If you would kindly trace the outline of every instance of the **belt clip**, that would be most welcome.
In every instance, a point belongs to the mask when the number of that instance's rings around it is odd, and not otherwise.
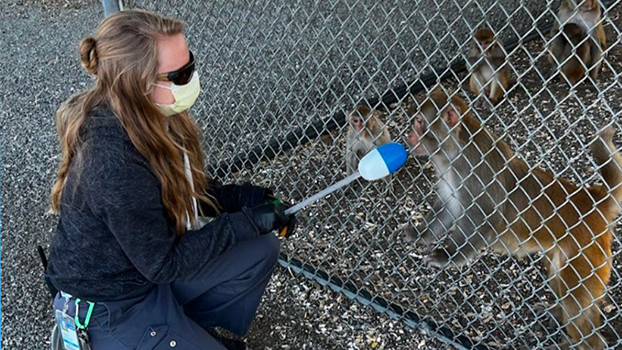
[[[89,301],[85,301],[87,302],[89,306],[84,320],[84,324],[81,323],[79,317],[79,306],[81,299],[77,298],[75,301],[76,309],[75,318],[75,322],[76,328],[86,330],[89,324],[94,305],[94,303]]]

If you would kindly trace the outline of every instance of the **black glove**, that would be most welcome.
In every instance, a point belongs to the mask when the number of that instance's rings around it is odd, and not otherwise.
[[[287,222],[283,225],[278,227],[277,230],[280,237],[288,237],[294,233],[296,228],[297,222],[297,218],[296,220],[295,214],[290,214],[287,218]],[[275,201],[278,203],[283,203],[285,206],[284,210],[286,210],[292,206],[288,203],[277,199]]]
[[[216,200],[221,210],[221,211],[230,213],[239,211],[243,207],[253,208],[265,202],[267,198],[271,198],[272,192],[270,189],[258,186],[255,186],[249,183],[245,183],[241,185],[236,185],[232,184],[224,186],[215,181],[210,186],[207,193]],[[202,207],[204,211],[210,209]]]
[[[287,207],[283,203],[268,202],[255,207],[250,210],[253,221],[259,230],[261,234],[267,233],[283,227],[288,223],[289,219],[284,213]]]

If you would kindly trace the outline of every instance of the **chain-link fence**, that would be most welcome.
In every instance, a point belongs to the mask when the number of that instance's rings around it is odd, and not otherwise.
[[[378,1],[371,0],[327,1],[197,1],[137,2],[127,6],[149,9],[188,21],[187,38],[201,69],[203,95],[192,111],[205,132],[204,144],[212,175],[225,182],[249,181],[274,188],[280,196],[296,203],[346,176],[348,114],[360,103],[375,109],[395,141],[406,143],[409,130],[424,139],[438,123],[449,106],[459,110],[457,103],[439,106],[436,125],[418,113],[436,84],[467,101],[472,118],[498,134],[526,164],[521,174],[507,174],[518,161],[491,156],[502,145],[476,133],[467,133],[444,167],[426,157],[413,157],[389,182],[360,182],[320,200],[299,214],[299,234],[284,242],[281,264],[460,348],[497,349],[561,348],[563,343],[601,349],[595,334],[599,331],[610,349],[622,347],[622,304],[620,230],[614,231],[616,217],[607,218],[605,207],[617,211],[615,187],[605,185],[608,195],[576,189],[609,179],[618,181],[614,167],[601,167],[589,150],[597,135],[607,124],[621,130],[622,63],[620,0],[602,1],[602,19],[587,9],[598,2],[585,1],[579,10],[559,13],[560,1],[454,0]],[[438,269],[420,238],[407,242],[403,224],[416,225],[418,232],[443,222],[452,236],[440,242],[453,257],[448,266]],[[492,85],[486,85],[479,96],[470,91],[469,69],[484,73],[489,63],[497,74],[505,70],[510,80],[502,89],[506,95],[495,105],[486,97]],[[497,58],[468,60],[477,28],[490,27],[502,45],[506,66],[496,67]],[[486,248],[464,267],[454,265],[476,240],[467,227],[482,235]],[[533,253],[522,257],[491,253],[491,244],[507,250]],[[473,155],[466,149],[483,143],[489,142],[493,150]],[[574,86],[558,66],[585,77]],[[588,74],[594,65],[587,56],[603,64],[596,80]],[[604,26],[606,49],[600,42],[596,24]],[[434,188],[438,185],[462,198],[457,206],[455,197]],[[452,244],[451,239],[465,240],[461,234],[471,237],[466,244]],[[449,147],[431,151],[438,159]],[[464,117],[452,131],[465,130]],[[508,231],[516,238],[516,246],[509,245]],[[464,165],[465,153],[476,163]],[[560,49],[550,64],[549,52]],[[418,117],[422,127],[411,127]],[[561,189],[558,179],[569,179]],[[610,221],[611,234],[602,227]],[[622,136],[613,139],[620,148]],[[553,177],[539,171],[546,168]]]

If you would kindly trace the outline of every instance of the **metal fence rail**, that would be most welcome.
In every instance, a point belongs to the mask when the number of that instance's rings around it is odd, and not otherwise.
[[[622,130],[620,113],[622,96],[621,0],[600,1],[607,43],[600,76],[572,86],[547,59],[547,48],[557,36],[573,41],[560,32],[549,38],[561,1],[523,2],[508,0],[478,0],[474,1],[430,0],[377,2],[369,0],[329,1],[289,1],[269,0],[261,2],[245,1],[140,1],[126,4],[126,8],[139,7],[184,19],[188,24],[187,39],[199,63],[204,93],[192,111],[205,133],[204,146],[212,175],[225,182],[250,181],[275,188],[280,196],[297,202],[346,176],[348,114],[360,103],[377,110],[394,140],[404,143],[415,119],[410,111],[420,111],[432,88],[440,83],[444,90],[464,98],[474,117],[499,135],[527,163],[529,172],[541,167],[582,187],[603,180],[589,150],[596,134],[609,124]],[[548,274],[545,265],[546,255],[539,253],[520,258],[495,254],[488,248],[468,266],[437,269],[425,264],[427,252],[419,241],[405,242],[403,224],[430,225],[428,213],[439,194],[433,188],[441,181],[430,160],[413,157],[391,180],[391,189],[385,182],[361,183],[321,200],[301,213],[299,235],[284,242],[281,264],[316,281],[462,349],[527,349],[559,346],[570,339],[564,326],[574,322],[572,316],[557,326],[536,304],[556,305],[565,297],[553,293],[549,285],[557,273]],[[490,27],[502,44],[511,81],[504,98],[495,106],[470,91],[467,58],[476,29]],[[602,326],[583,335],[585,339],[599,330],[611,350],[622,346],[622,263],[619,230],[613,232],[610,281],[600,303]],[[554,203],[553,214],[572,204],[572,192],[560,203]],[[470,193],[474,200],[460,217],[469,218],[469,210],[477,207],[480,193]],[[571,45],[573,53],[579,53],[589,38]],[[617,132],[616,145],[622,147],[621,134]],[[529,199],[533,205],[546,194]],[[590,232],[592,242],[602,232]],[[515,224],[521,219],[506,217]]]

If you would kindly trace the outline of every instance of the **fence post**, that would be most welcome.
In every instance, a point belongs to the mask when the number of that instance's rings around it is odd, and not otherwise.
[[[102,5],[104,13],[105,18],[106,17],[115,12],[123,10],[123,5],[122,0],[101,0]]]

